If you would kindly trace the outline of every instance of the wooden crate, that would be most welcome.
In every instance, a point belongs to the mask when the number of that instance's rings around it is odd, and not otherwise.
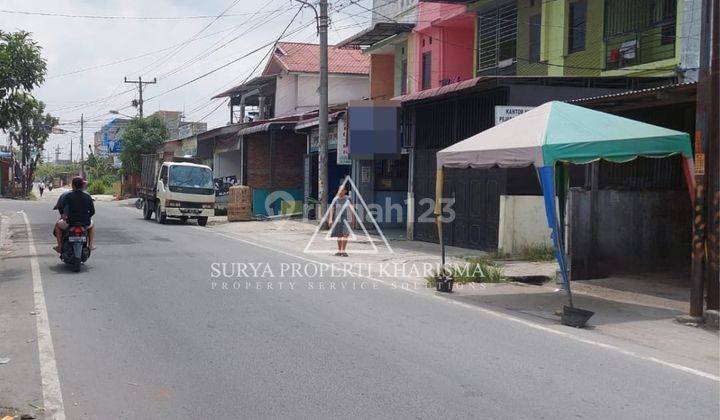
[[[252,212],[250,207],[243,207],[241,208],[228,206],[227,211],[227,219],[229,222],[242,221],[248,221],[252,219]]]
[[[229,189],[229,193],[228,202],[233,203],[250,204],[252,200],[252,195],[250,187],[246,186],[231,186]]]

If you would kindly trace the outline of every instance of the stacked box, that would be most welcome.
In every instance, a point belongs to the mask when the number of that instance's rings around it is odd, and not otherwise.
[[[229,188],[229,192],[227,208],[227,217],[229,222],[238,221],[247,221],[251,220],[252,214],[252,195],[250,187],[246,186],[233,186]]]

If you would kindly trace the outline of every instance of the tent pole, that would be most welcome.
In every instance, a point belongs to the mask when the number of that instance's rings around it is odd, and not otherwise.
[[[435,214],[439,241],[441,252],[441,261],[443,273],[446,259],[445,258],[445,247],[443,235],[442,216],[442,202],[443,192],[444,174],[443,167],[438,167],[436,174],[435,208],[433,213]]]

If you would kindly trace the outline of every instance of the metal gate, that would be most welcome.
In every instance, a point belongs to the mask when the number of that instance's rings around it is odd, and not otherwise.
[[[506,170],[497,168],[495,169],[445,169],[444,197],[454,200],[450,206],[455,215],[454,221],[445,224],[444,236],[446,245],[489,251],[497,250],[498,243],[500,193],[504,192],[506,185]],[[433,222],[432,201],[435,197],[435,150],[422,150],[415,152],[417,167],[415,175],[415,209],[416,221],[414,231],[414,239],[422,241],[438,242],[436,227]]]

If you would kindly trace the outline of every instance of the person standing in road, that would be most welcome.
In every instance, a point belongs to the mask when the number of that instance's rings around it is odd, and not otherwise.
[[[331,237],[337,238],[338,252],[334,256],[340,256],[347,257],[348,255],[346,251],[348,238],[350,234],[350,227],[353,220],[353,216],[352,205],[349,198],[350,186],[346,181],[339,188],[328,215],[328,223],[331,229]]]
[[[38,185],[38,188],[40,197],[42,197],[45,189],[45,183],[42,181],[40,181]]]

